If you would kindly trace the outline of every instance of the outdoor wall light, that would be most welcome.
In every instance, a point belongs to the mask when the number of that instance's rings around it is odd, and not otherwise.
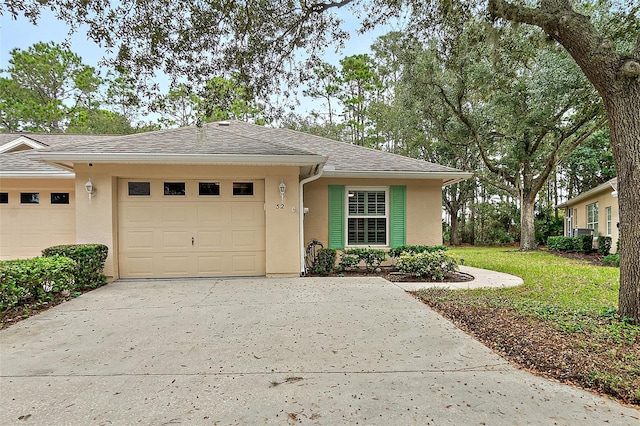
[[[95,192],[93,185],[90,179],[89,180],[85,185],[85,188],[89,196],[89,200],[91,201],[92,197]]]
[[[284,204],[284,197],[286,190],[286,185],[283,180],[282,180],[280,184],[279,185],[279,190],[281,197],[282,200],[282,204]]]

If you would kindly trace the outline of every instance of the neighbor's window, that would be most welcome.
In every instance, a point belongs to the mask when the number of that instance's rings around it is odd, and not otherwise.
[[[128,196],[150,196],[150,182],[128,182]]]
[[[69,204],[69,193],[51,193],[51,204]]]
[[[587,228],[592,229],[597,236],[598,228],[598,202],[592,204],[586,205],[587,213]]]
[[[387,194],[386,190],[370,190],[348,189],[347,192],[348,203],[347,214],[347,227],[348,245],[387,245],[388,211],[386,203],[387,199]]]
[[[8,204],[8,193],[4,192],[1,192],[0,195],[0,204]]]
[[[573,225],[573,218],[572,214],[573,210],[574,209],[568,208],[566,210],[566,236],[570,237],[572,235],[573,229],[572,231]]]
[[[220,196],[220,183],[216,182],[199,182],[199,196]]]
[[[254,186],[253,182],[234,182],[233,185],[233,195],[236,196],[249,196],[254,195]]]
[[[21,204],[39,204],[39,193],[35,192],[34,193],[30,192],[28,193],[21,193],[20,196]]]
[[[164,182],[164,196],[182,196],[186,195],[186,186],[185,182]]]
[[[606,222],[606,234],[611,237],[612,229],[612,214],[611,207],[609,206],[605,208]]]

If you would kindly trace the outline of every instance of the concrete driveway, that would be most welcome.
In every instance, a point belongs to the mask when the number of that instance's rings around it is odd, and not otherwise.
[[[89,293],[0,332],[0,423],[25,425],[152,424],[364,424],[433,425],[616,424],[639,424],[640,412],[587,392],[536,377],[512,366],[393,284],[378,278],[255,279],[148,281],[120,281]]]

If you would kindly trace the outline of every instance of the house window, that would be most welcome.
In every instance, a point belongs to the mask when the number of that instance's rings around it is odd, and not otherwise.
[[[598,230],[598,202],[592,204],[586,205],[587,213],[587,228],[594,230],[594,234],[598,235],[597,234]]]
[[[220,183],[216,182],[199,182],[199,196],[220,196]]]
[[[388,237],[387,190],[380,190],[347,189],[347,245],[387,245]]]
[[[572,236],[573,222],[573,214],[572,216],[573,209],[567,207],[566,212],[566,236],[570,237]]]
[[[35,192],[34,193],[28,192],[30,193],[21,193],[20,196],[21,204],[39,204],[39,193]]]
[[[164,196],[186,196],[186,186],[185,182],[164,182]]]
[[[607,236],[611,236],[612,232],[612,218],[611,207],[609,206],[605,208],[606,224],[606,232]]]
[[[233,195],[236,196],[250,196],[254,195],[254,187],[253,182],[234,182],[233,185]]]
[[[51,193],[51,198],[50,196],[51,204],[69,204],[69,193]]]
[[[128,196],[150,196],[150,182],[128,182]]]
[[[4,192],[1,192],[0,195],[0,204],[8,204],[8,193]]]

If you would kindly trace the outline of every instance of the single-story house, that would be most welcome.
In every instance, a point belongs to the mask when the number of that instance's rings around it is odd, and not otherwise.
[[[612,243],[611,252],[615,254],[619,233],[618,229],[619,215],[619,211],[617,197],[617,178],[612,179],[565,202],[556,207],[565,210],[564,236],[576,236],[584,233],[593,232],[595,247],[595,239],[599,236],[608,236],[612,238]]]
[[[313,237],[331,248],[366,246],[387,248],[405,244],[441,244],[441,187],[469,178],[471,174],[456,169],[285,129],[277,129],[233,121],[122,136],[62,135],[0,135],[0,259],[37,256],[44,247],[68,243],[103,243],[110,249],[104,273],[113,278],[197,277],[202,276],[296,276],[304,272],[304,247]]]

